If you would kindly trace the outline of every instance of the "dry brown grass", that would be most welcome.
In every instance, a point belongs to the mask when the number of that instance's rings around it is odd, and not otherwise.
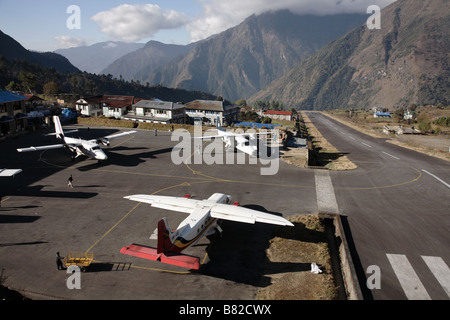
[[[286,162],[292,165],[304,168],[308,167],[307,166],[308,156],[307,154],[308,152],[307,148],[290,148],[288,147],[287,149],[282,151],[281,159]]]
[[[325,139],[317,128],[313,124],[308,117],[305,112],[300,112],[307,128],[309,134],[312,138],[315,149],[318,150],[318,157],[320,162],[326,163],[324,167],[330,170],[334,170],[338,171],[343,170],[352,170],[358,167],[346,156],[342,154],[330,143]]]
[[[270,241],[269,247],[266,251],[267,259],[265,266],[265,275],[271,279],[270,285],[259,289],[256,299],[265,300],[333,300],[338,298],[337,290],[331,268],[331,260],[328,247],[326,231],[322,222],[317,215],[301,215],[287,218],[294,224],[294,227],[281,227],[277,229],[273,237]],[[315,263],[322,267],[323,273],[319,274],[315,274],[311,272],[311,263]]]

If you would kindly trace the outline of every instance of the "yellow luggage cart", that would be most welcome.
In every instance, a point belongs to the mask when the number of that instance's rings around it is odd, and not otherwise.
[[[93,253],[91,252],[70,252],[63,260],[67,268],[68,266],[74,265],[78,266],[83,272],[87,270],[85,269],[92,263],[93,259]]]

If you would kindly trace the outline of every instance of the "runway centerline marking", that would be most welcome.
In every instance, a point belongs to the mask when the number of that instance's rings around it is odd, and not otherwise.
[[[383,151],[381,152],[395,159],[399,160],[401,159],[397,157],[390,154],[386,152]]]

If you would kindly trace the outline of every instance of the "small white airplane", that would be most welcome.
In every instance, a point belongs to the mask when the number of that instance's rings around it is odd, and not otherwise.
[[[234,221],[253,224],[257,222],[286,226],[293,226],[293,224],[282,217],[242,207],[236,202],[230,205],[232,197],[221,193],[215,193],[206,200],[198,200],[192,199],[190,195],[179,197],[148,195],[140,194],[123,197],[130,200],[151,204],[154,207],[180,212],[189,213],[189,216],[181,222],[177,229],[172,231],[169,227],[166,218],[161,219],[158,223],[157,236],[157,249],[152,248],[135,244],[122,248],[120,252],[126,254],[164,263],[180,266],[192,269],[199,269],[199,258],[180,254],[183,250],[195,243],[203,236],[213,235],[216,231],[223,232],[217,223],[219,219]]]
[[[243,152],[248,154],[252,157],[258,157],[258,146],[257,135],[267,135],[274,134],[274,132],[269,132],[235,133],[227,131],[220,126],[217,127],[218,135],[206,135],[197,138],[203,139],[216,138],[221,138],[225,144],[226,151],[234,151],[235,148]]]
[[[100,143],[106,146],[108,146],[110,142],[109,139],[111,139],[133,134],[138,131],[130,131],[117,134],[113,135],[106,136],[98,139],[86,140],[79,138],[66,137],[61,125],[60,121],[58,116],[53,116],[53,119],[55,127],[55,133],[50,135],[56,135],[57,139],[61,139],[65,142],[62,144],[51,145],[34,147],[22,148],[17,149],[18,152],[27,152],[61,148],[66,147],[70,149],[71,151],[76,153],[75,159],[76,158],[82,155],[95,159],[99,161],[105,160],[108,158],[104,151],[99,146]],[[71,131],[67,131],[66,134],[71,133],[78,130],[73,130]]]

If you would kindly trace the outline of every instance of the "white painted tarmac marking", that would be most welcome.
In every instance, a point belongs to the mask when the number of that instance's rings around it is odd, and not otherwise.
[[[325,213],[333,213],[338,214],[339,212],[334,190],[329,172],[326,170],[315,170],[315,176],[316,194],[318,206],[318,211]]]
[[[436,179],[442,183],[449,188],[450,188],[450,185],[448,184],[444,181],[435,175],[431,173],[426,170],[422,169],[422,171],[428,174]]]
[[[149,238],[149,239],[153,240],[157,240],[158,238],[158,230],[159,229],[155,228],[154,232],[153,232]]]
[[[393,254],[386,254],[387,257],[396,275],[405,294],[409,300],[431,300],[431,298],[414,270],[405,255]]]
[[[448,296],[450,297],[450,269],[441,257],[423,256],[421,256],[431,271],[445,291]]]
[[[401,159],[397,157],[390,154],[386,152],[383,151],[381,152],[395,159],[399,160]]]
[[[362,144],[368,147],[372,148],[372,146],[366,143],[362,142],[361,141]]]

